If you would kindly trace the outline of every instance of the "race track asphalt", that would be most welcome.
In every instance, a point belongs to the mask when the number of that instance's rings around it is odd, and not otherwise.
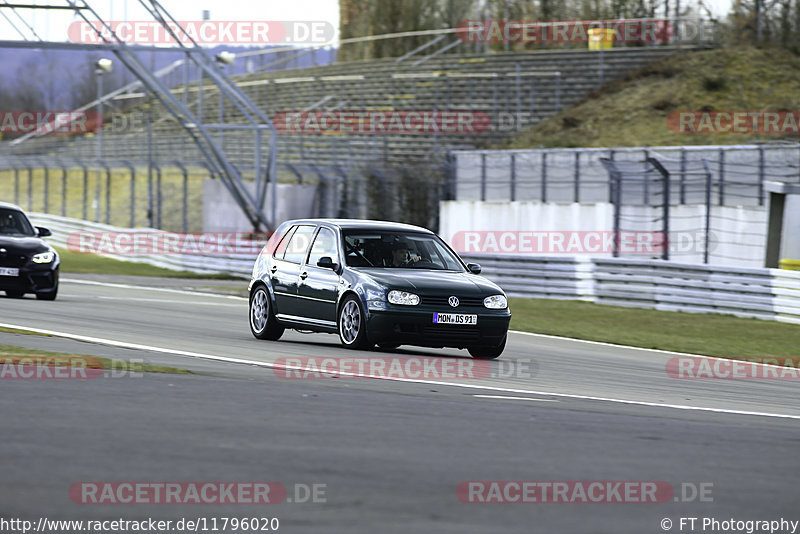
[[[661,520],[669,518],[678,532],[680,517],[753,520],[800,519],[795,481],[800,440],[797,380],[681,380],[670,377],[666,365],[675,354],[514,333],[504,354],[472,376],[394,380],[356,378],[286,379],[286,369],[269,367],[282,358],[379,358],[389,361],[473,362],[464,351],[408,348],[358,353],[341,348],[335,335],[287,333],[279,343],[255,340],[247,327],[247,301],[238,297],[182,292],[178,281],[149,281],[150,289],[139,287],[140,279],[98,284],[89,277],[65,279],[58,301],[0,299],[0,323],[55,332],[55,337],[0,333],[0,344],[135,360],[190,369],[194,376],[151,374],[83,380],[0,380],[2,435],[0,517],[65,519],[279,517],[280,532],[662,532]],[[276,481],[288,488],[291,500],[296,485],[325,485],[324,502],[287,502],[267,505],[141,504],[77,504],[70,499],[69,486],[84,481]],[[676,493],[664,503],[464,503],[455,491],[463,481],[515,481],[665,481]],[[703,484],[711,492],[703,501],[692,493]]]

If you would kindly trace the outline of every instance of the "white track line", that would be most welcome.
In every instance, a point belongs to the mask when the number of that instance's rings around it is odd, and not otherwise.
[[[442,386],[449,386],[475,390],[481,390],[528,395],[535,395],[582,400],[601,401],[629,405],[707,412],[800,420],[800,415],[796,415],[705,407],[631,400],[553,392],[520,389],[451,382],[381,376],[339,371],[339,375],[344,376]],[[21,325],[0,323],[0,327],[22,330],[64,338],[118,347],[212,360],[230,363],[244,364],[283,370],[295,370],[294,367],[267,362],[228,357],[152,346],[49,330]]]
[[[126,297],[102,296],[93,297],[100,300],[127,301],[135,302],[156,303],[181,304],[186,304],[186,300],[152,298],[134,297]],[[224,306],[225,307],[234,307],[241,308],[240,304],[221,302],[191,302],[192,305]]]
[[[198,296],[222,298],[247,301],[247,298],[238,296],[183,290],[169,288],[146,286],[134,285],[115,283],[101,282],[88,280],[65,278],[61,277],[60,281],[69,283],[98,286],[139,290],[157,291],[180,294]]]
[[[472,397],[479,398],[491,399],[506,400],[522,400],[526,401],[547,402],[560,402],[553,399],[542,399],[527,397],[512,396],[492,395],[488,395],[476,394]]]
[[[734,358],[727,358],[689,353],[678,352],[660,349],[654,349],[574,338],[520,331],[508,330],[512,334],[529,336],[580,343],[623,349],[687,357],[704,358],[723,361],[729,361]],[[248,301],[246,297],[175,289],[158,287],[133,285],[65,278],[61,278],[62,281],[81,284],[131,289],[137,289],[175,293],[198,296],[205,296]],[[782,368],[784,366],[757,362],[746,362],[750,365],[757,365]]]

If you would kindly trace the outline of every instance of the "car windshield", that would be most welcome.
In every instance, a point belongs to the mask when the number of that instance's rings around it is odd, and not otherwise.
[[[420,233],[389,231],[348,231],[344,235],[346,264],[352,267],[398,268],[411,269],[425,269],[463,271],[463,265],[452,251],[436,235]]]
[[[6,235],[32,237],[37,235],[36,231],[30,223],[25,215],[21,211],[5,208],[0,208],[0,235]]]

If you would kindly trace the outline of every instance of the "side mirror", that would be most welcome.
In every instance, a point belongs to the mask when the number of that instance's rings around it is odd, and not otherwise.
[[[479,264],[473,263],[468,263],[467,266],[468,270],[473,274],[480,274],[482,270],[481,266]]]
[[[49,229],[42,227],[36,227],[37,232],[39,237],[47,237],[52,235],[51,231]]]
[[[337,269],[338,265],[332,261],[332,258],[325,256],[319,259],[317,263],[318,267],[330,269],[335,270]]]

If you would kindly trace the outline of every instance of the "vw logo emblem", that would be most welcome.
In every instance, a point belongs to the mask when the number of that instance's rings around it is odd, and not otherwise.
[[[448,300],[449,305],[452,307],[458,307],[459,305],[459,300],[458,298],[454,296],[450,296]]]

